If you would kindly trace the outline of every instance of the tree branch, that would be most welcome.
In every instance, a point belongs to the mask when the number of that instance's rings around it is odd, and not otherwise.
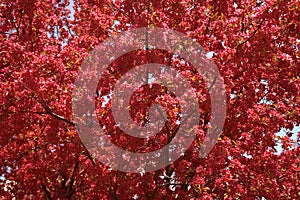
[[[43,190],[45,193],[48,200],[52,200],[51,195],[51,193],[47,190],[46,186],[42,183],[41,185],[42,185]]]
[[[53,112],[49,107],[50,106],[47,106],[45,102],[42,100],[44,102],[39,101],[37,97],[33,94],[32,96],[44,109],[47,113],[55,118],[56,118],[65,122],[71,125],[75,126],[75,123],[70,121],[70,120],[67,119],[62,116],[59,115]]]

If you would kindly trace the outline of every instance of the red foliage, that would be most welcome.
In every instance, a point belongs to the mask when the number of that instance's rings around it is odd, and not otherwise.
[[[226,1],[165,1],[131,1],[79,0],[74,2],[64,1],[5,0],[0,3],[0,179],[0,198],[6,199],[99,199],[299,199],[300,161],[300,147],[289,136],[279,137],[275,134],[283,128],[290,129],[300,124],[300,44],[300,5],[297,0],[285,1],[252,1],[248,0]],[[110,88],[123,73],[132,66],[148,63],[151,59],[174,66],[183,72],[199,93],[199,104],[203,110],[195,142],[180,159],[166,167],[157,171],[138,174],[115,171],[94,159],[81,142],[72,119],[72,93],[76,76],[84,59],[95,46],[117,32],[144,26],[169,28],[181,32],[194,39],[208,51],[214,52],[212,59],[218,67],[224,79],[227,95],[227,111],[226,122],[221,136],[213,149],[206,158],[198,158],[198,148],[207,129],[209,118],[209,106],[206,87],[200,85],[202,78],[196,75],[191,78],[188,64],[182,64],[178,58],[172,58],[168,52],[156,51],[139,51],[128,59],[119,59],[110,67],[114,68],[99,85],[103,88],[101,95],[109,95]],[[158,136],[147,141],[129,139],[119,132],[111,139],[120,146],[124,147],[124,141],[131,141],[128,150],[148,151],[162,146],[171,140],[180,109],[171,94],[162,96],[162,87],[156,87],[158,93],[149,93],[149,89],[146,85],[144,96],[161,95],[159,102],[170,102],[163,105],[169,109],[169,126],[173,129],[163,129]],[[136,93],[132,98],[132,103],[138,102],[131,112],[138,122],[146,122],[148,108],[153,102],[140,102]],[[112,118],[109,114],[110,101],[103,109],[100,105],[104,100],[98,97],[98,113],[104,113],[106,117],[99,117],[99,121],[106,124],[108,129],[114,130]],[[276,144],[281,141],[283,145],[282,152],[276,152]]]

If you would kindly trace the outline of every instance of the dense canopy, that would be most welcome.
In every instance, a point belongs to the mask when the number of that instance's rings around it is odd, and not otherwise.
[[[298,0],[285,1],[279,0],[210,0],[206,1],[184,0],[180,1],[118,0],[111,1],[101,0],[42,0],[0,0],[0,189],[0,198],[5,199],[206,199],[299,199],[300,171],[300,159],[299,132],[292,131],[300,122],[300,5]],[[107,95],[121,75],[134,66],[152,62],[167,64],[182,72],[196,89],[202,111],[196,139],[183,156],[163,169],[145,173],[127,173],[114,170],[94,158],[81,142],[72,117],[72,93],[75,79],[83,61],[95,47],[106,39],[120,32],[139,27],[158,27],[176,30],[195,40],[208,52],[209,59],[213,60],[220,72],[226,85],[227,113],[223,130],[215,146],[205,158],[199,158],[199,147],[209,126],[210,114],[210,107],[207,87],[201,83],[203,78],[193,73],[193,67],[169,52],[158,50],[138,50],[114,61],[103,80],[98,81],[101,91],[96,100],[99,122],[105,125],[115,144],[132,151],[146,152],[161,147],[170,141],[176,132],[179,108],[173,94],[169,93],[161,93],[166,89],[158,85],[151,87],[146,85],[133,95],[131,114],[141,124],[146,123],[147,113],[153,102],[141,99],[158,96],[157,100],[168,110],[168,121],[161,133],[149,140],[133,140],[116,128],[110,111],[111,101]]]

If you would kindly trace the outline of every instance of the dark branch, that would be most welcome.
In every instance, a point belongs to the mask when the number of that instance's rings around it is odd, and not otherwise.
[[[49,192],[46,187],[42,182],[42,186],[43,190],[45,193],[48,200],[52,200],[50,192]]]

